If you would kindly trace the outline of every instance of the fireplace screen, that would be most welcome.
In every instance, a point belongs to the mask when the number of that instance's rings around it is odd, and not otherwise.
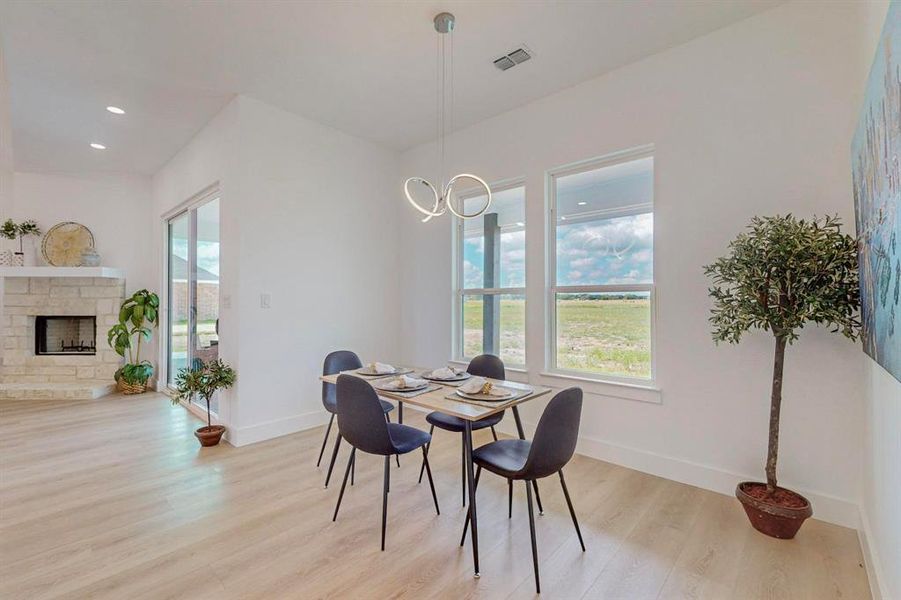
[[[92,316],[37,316],[35,322],[35,355],[96,355],[96,318]]]

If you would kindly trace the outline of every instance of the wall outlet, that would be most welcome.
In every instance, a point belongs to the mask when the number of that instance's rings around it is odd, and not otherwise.
[[[271,297],[269,293],[264,293],[260,295],[260,304],[261,308],[266,309],[271,308]]]

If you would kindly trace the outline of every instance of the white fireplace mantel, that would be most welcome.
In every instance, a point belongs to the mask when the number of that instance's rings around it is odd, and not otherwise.
[[[73,277],[86,277],[120,279],[125,279],[124,269],[109,267],[68,267],[36,266],[34,267],[0,267],[0,277],[54,278]]]

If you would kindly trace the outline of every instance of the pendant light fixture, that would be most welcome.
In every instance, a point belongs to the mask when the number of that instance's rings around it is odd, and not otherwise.
[[[424,214],[423,222],[442,215],[448,211],[462,219],[472,219],[480,216],[491,206],[492,194],[489,185],[480,177],[474,174],[462,173],[454,176],[445,182],[445,139],[448,119],[452,127],[453,105],[453,31],[455,23],[454,15],[444,12],[434,16],[434,27],[438,35],[437,40],[438,117],[437,124],[440,171],[436,187],[425,178],[416,176],[408,178],[404,184],[404,192],[407,199],[415,209]],[[469,180],[483,187],[486,193],[485,205],[479,211],[467,214],[462,206],[456,207],[451,197],[455,185],[465,180]],[[433,201],[430,209],[424,208],[412,197],[411,188],[422,186],[428,189]]]

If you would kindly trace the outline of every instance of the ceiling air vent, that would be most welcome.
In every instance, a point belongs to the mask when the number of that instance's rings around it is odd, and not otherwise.
[[[500,70],[505,71],[519,64],[531,59],[531,54],[525,46],[512,51],[506,55],[500,57],[493,61],[495,66]]]

